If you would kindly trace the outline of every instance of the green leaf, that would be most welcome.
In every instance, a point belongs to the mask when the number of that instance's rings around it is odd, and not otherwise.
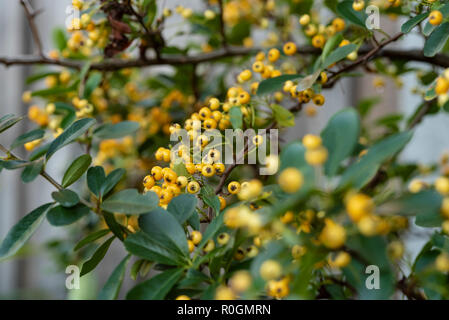
[[[188,223],[193,229],[198,230],[199,230],[200,226],[200,220],[199,215],[197,211],[195,211],[190,217],[188,220]]]
[[[52,142],[47,152],[46,157],[48,159],[58,150],[70,143],[74,141],[88,130],[92,126],[93,126],[96,120],[89,118],[84,118],[75,122],[71,125],[60,135]]]
[[[82,155],[73,161],[65,173],[62,180],[62,186],[65,188],[69,186],[78,180],[90,166],[92,159],[90,155],[88,154],[84,154],[86,155]]]
[[[353,1],[351,0],[345,0],[337,5],[337,11],[338,15],[344,18],[348,21],[354,24],[366,29],[365,21],[367,20],[367,16],[364,11],[362,12],[358,12],[353,9],[352,4],[353,6]]]
[[[331,53],[329,55],[324,61],[321,68],[325,69],[337,62],[346,58],[352,52],[357,50],[357,46],[354,44],[350,44],[338,48]]]
[[[104,201],[101,206],[102,209],[107,211],[116,213],[135,214],[145,214],[158,207],[159,199],[157,195],[153,192],[148,192],[144,194],[140,194],[136,189],[127,189],[114,194]]]
[[[430,12],[426,12],[418,15],[417,15],[406,22],[401,26],[401,32],[404,33],[408,33],[415,27],[425,19],[429,16]]]
[[[138,233],[131,234],[125,239],[124,243],[126,250],[130,253],[139,257],[147,260],[157,262],[166,265],[170,265],[174,266],[183,264],[178,257],[180,256],[168,248],[165,243],[160,243],[150,237],[150,236],[143,232],[136,232]]]
[[[202,249],[202,247],[206,244],[208,240],[212,239],[222,227],[223,225],[223,221],[224,213],[215,217],[207,227],[207,228],[204,233],[202,239],[203,240],[199,243],[198,248]]]
[[[90,191],[94,194],[99,198],[101,198],[101,189],[106,179],[105,172],[102,166],[96,166],[88,169],[87,174],[87,183]]]
[[[51,197],[56,201],[64,207],[72,207],[79,203],[80,200],[77,194],[77,193],[74,192],[68,189],[63,189],[63,190],[52,192]]]
[[[38,147],[32,151],[29,157],[29,160],[32,161],[36,160],[40,158],[46,154],[50,146],[50,143],[48,143]]]
[[[122,168],[118,168],[109,173],[101,187],[101,192],[102,196],[106,196],[116,185],[122,178],[126,172],[126,170]]]
[[[114,139],[123,137],[135,133],[139,128],[139,123],[134,121],[123,121],[116,124],[105,124],[96,129],[93,134],[94,137],[102,139]]]
[[[257,95],[261,96],[282,90],[283,87],[286,81],[292,80],[296,80],[303,77],[303,76],[298,74],[294,74],[292,75],[283,75],[261,81],[258,87],[257,91]]]
[[[329,121],[327,126],[323,131],[321,135],[323,139],[323,144],[327,149],[329,153],[328,159],[325,165],[325,174],[331,177],[335,175],[341,162],[351,155],[358,142],[358,138],[360,129],[360,121],[357,112],[350,108],[346,108],[341,111],[336,113]]]
[[[163,272],[157,275],[146,281],[139,284],[129,291],[126,298],[129,300],[163,300],[168,293],[178,281],[181,277],[184,271],[183,269],[175,268]]]
[[[197,203],[197,199],[196,196],[189,194],[182,194],[172,199],[168,205],[167,210],[177,219],[180,224],[184,224],[191,216],[195,211]]]
[[[230,120],[231,123],[234,129],[241,129],[243,125],[243,116],[240,107],[232,107],[229,112]]]
[[[292,142],[285,147],[281,154],[280,159],[280,167],[279,172],[289,167],[294,167],[298,169],[302,169],[307,164],[304,157],[305,153],[305,149],[301,142]]]
[[[85,84],[83,97],[85,98],[83,99],[88,99],[92,93],[100,84],[102,80],[102,74],[97,72],[96,73],[92,73],[87,80]]]
[[[285,127],[291,127],[295,125],[295,118],[293,114],[290,111],[283,107],[277,104],[274,104],[270,106],[273,111],[273,115],[276,121],[280,126]]]
[[[79,204],[75,206],[68,208],[61,206],[57,206],[53,208],[49,211],[47,215],[47,219],[51,225],[56,226],[64,226],[69,225],[77,221],[88,214],[90,213],[90,209],[84,205]]]
[[[201,188],[200,195],[205,204],[214,209],[217,216],[219,214],[220,210],[220,202],[218,197],[215,193],[214,189],[210,186],[209,185],[205,185]]]
[[[159,207],[157,209],[153,210],[147,214],[139,217],[139,225],[142,231],[149,235],[151,239],[158,241],[160,243],[164,243],[167,247],[181,255],[187,257],[189,253],[186,236],[183,228],[176,218],[169,212]]]
[[[78,242],[74,249],[74,251],[76,251],[93,242],[101,238],[110,233],[110,230],[108,229],[103,229],[90,234]]]
[[[324,62],[329,55],[334,49],[338,47],[338,46],[344,39],[343,35],[340,33],[333,35],[328,41],[326,41],[321,57],[321,62]]]
[[[9,150],[12,150],[19,146],[23,146],[25,143],[33,141],[39,139],[43,137],[45,133],[45,130],[41,129],[36,129],[31,131],[17,137],[11,145]]]
[[[439,26],[435,29],[427,40],[424,46],[424,55],[427,57],[432,57],[434,56],[441,51],[449,38],[449,22],[446,22]]]
[[[18,117],[11,114],[8,114],[0,118],[0,133],[10,128],[17,123],[23,119],[23,117]]]
[[[370,148],[369,148],[367,153],[357,162],[346,169],[340,182],[340,187],[350,186],[356,189],[360,189],[373,178],[382,163],[396,154],[409,142],[413,134],[411,131],[408,131],[393,135],[379,142]]]
[[[113,213],[105,212],[103,212],[103,216],[106,224],[113,234],[122,241],[124,240],[124,226],[123,226],[117,222]]]
[[[50,72],[45,72],[32,75],[26,78],[25,82],[28,86],[29,85],[37,81],[45,78],[49,76],[59,76],[59,72],[56,72],[52,71]]]
[[[30,162],[23,160],[10,160],[6,161],[4,160],[0,160],[0,161],[2,164],[3,168],[7,169],[8,170],[12,170],[27,167],[30,163]]]
[[[0,246],[0,261],[3,261],[12,256],[23,246],[34,233],[39,226],[42,222],[44,218],[52,203],[47,203],[37,208],[28,214],[19,221],[8,233],[6,237],[3,241]]]
[[[126,270],[127,265],[130,259],[131,255],[127,255],[114,270],[113,272],[100,292],[97,300],[113,300],[117,299],[124,277]]]
[[[61,52],[66,48],[67,44],[67,39],[64,30],[60,28],[57,28],[53,30],[52,39],[53,37],[53,43],[56,48]]]
[[[83,276],[87,274],[96,268],[97,265],[99,264],[106,254],[111,244],[115,238],[115,236],[113,236],[110,238],[99,247],[88,261],[84,262],[82,268],[80,275],[81,276]]]
[[[31,163],[25,167],[21,174],[21,178],[24,183],[28,183],[34,181],[34,180],[42,171],[44,166],[44,162],[45,161],[41,160],[40,161],[36,161]]]
[[[145,0],[144,3],[143,8],[144,6],[144,12],[146,12],[146,14],[144,18],[145,23],[147,26],[151,26],[156,16],[157,11],[157,7],[156,0]]]

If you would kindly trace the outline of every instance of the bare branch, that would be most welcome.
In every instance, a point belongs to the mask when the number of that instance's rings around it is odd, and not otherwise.
[[[40,11],[34,11],[30,4],[28,0],[21,0],[21,4],[23,7],[29,23],[33,37],[34,40],[38,49],[38,53],[41,58],[45,57],[42,44],[37,27],[35,23],[34,19]]]

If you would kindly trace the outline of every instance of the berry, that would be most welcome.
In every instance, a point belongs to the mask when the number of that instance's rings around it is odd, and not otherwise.
[[[267,260],[262,263],[262,264],[259,271],[262,278],[267,281],[269,280],[276,279],[280,277],[282,273],[282,266],[277,261],[273,260]]]
[[[321,165],[326,162],[328,156],[328,152],[326,148],[322,147],[320,147],[316,149],[310,149],[306,150],[305,156],[305,160],[311,165],[316,166]]]
[[[184,188],[188,184],[188,180],[187,177],[183,176],[179,176],[178,178],[177,176],[176,183],[179,188]]]
[[[188,248],[190,253],[194,251],[195,246],[193,242],[194,241],[188,240],[187,239]]]
[[[308,149],[317,149],[322,146],[322,140],[320,136],[312,135],[313,134],[308,134],[303,137],[302,142],[305,148]]]
[[[215,174],[215,170],[214,166],[210,164],[207,164],[202,167],[201,172],[204,177],[211,177]]]
[[[278,49],[274,48],[273,48],[269,50],[268,55],[268,60],[273,63],[274,62],[275,62],[279,59],[280,55],[280,51]]]
[[[228,183],[228,191],[232,194],[238,194],[240,192],[241,188],[241,186],[239,182],[235,181]]]
[[[160,166],[156,166],[151,169],[151,173],[154,179],[157,180],[161,180],[163,178],[162,169]]]
[[[198,182],[194,181],[192,181],[188,183],[187,188],[188,193],[195,194],[200,190],[200,186]]]
[[[352,221],[357,222],[361,220],[365,216],[371,214],[374,208],[374,204],[371,198],[364,194],[358,193],[349,196],[346,202],[346,210],[348,214]]]
[[[201,232],[197,231],[192,231],[191,236],[190,238],[194,245],[198,245],[201,241],[202,240],[202,236]]]
[[[226,245],[228,242],[230,238],[229,234],[227,233],[222,233],[218,235],[217,240],[218,244],[222,245]]]
[[[143,181],[143,184],[146,189],[150,189],[155,185],[155,181],[153,177],[154,176],[149,175],[145,177]]]
[[[432,25],[436,26],[440,25],[443,20],[443,15],[440,11],[436,10],[435,10],[431,12],[429,16],[429,23]]]
[[[294,55],[296,53],[297,49],[296,44],[292,42],[289,42],[285,44],[283,48],[283,52],[288,56]]]
[[[285,192],[290,193],[294,193],[298,191],[302,186],[304,182],[304,178],[303,175],[298,169],[294,168],[287,168],[282,171],[279,176],[278,182],[281,189]]]
[[[340,247],[345,243],[346,239],[346,232],[343,226],[338,224],[332,220],[327,218],[325,221],[325,226],[321,232],[319,239],[323,245],[330,249],[336,249]]]

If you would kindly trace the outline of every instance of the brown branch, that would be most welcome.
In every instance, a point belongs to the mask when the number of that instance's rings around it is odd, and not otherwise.
[[[30,4],[28,0],[21,0],[20,2],[23,7],[29,23],[33,37],[34,40],[38,49],[38,53],[41,58],[45,58],[42,42],[40,38],[38,30],[34,20],[38,12],[34,11]]]

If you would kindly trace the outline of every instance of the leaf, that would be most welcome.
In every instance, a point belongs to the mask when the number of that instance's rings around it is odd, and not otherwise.
[[[9,150],[12,150],[19,146],[23,146],[25,143],[33,141],[39,139],[43,137],[45,133],[45,130],[41,129],[36,129],[31,131],[17,137],[11,145]]]
[[[307,165],[304,157],[305,153],[305,149],[301,142],[292,142],[285,147],[281,154],[280,159],[280,167],[279,172],[289,167],[294,167],[300,169]]]
[[[151,26],[156,16],[157,11],[157,7],[156,0],[145,0],[143,7],[145,8],[144,12],[146,12],[145,18],[145,23],[147,26]]]
[[[114,139],[123,137],[134,133],[138,130],[140,126],[138,122],[132,121],[123,121],[116,124],[106,124],[101,126],[94,131],[93,136],[97,138],[104,139]]]
[[[115,217],[113,213],[105,212],[103,212],[103,216],[106,224],[107,226],[114,235],[122,241],[123,241],[125,237],[124,234],[124,227],[116,221]]]
[[[3,168],[7,169],[8,170],[12,170],[22,168],[27,166],[31,163],[30,162],[23,160],[10,160],[4,161],[6,160],[0,160],[0,161],[2,164]]]
[[[101,187],[101,192],[102,196],[106,196],[116,185],[122,178],[123,176],[126,172],[126,170],[122,168],[118,168],[109,173],[108,175],[103,183]]]
[[[52,88],[40,90],[32,92],[32,97],[43,97],[43,98],[51,96],[60,96],[73,92],[79,84],[79,80],[77,80],[67,87],[63,86],[52,87]]]
[[[325,60],[329,55],[344,39],[343,35],[340,33],[333,35],[328,41],[326,41],[321,57],[321,62],[324,62]]]
[[[126,270],[127,265],[130,259],[131,255],[127,255],[114,270],[113,272],[100,292],[97,300],[113,300],[117,299],[124,277]]]
[[[277,91],[282,90],[283,87],[286,81],[292,80],[296,80],[303,77],[303,76],[298,74],[295,74],[291,75],[283,75],[261,81],[258,87],[257,91],[257,95],[261,96],[263,95],[272,93]]]
[[[63,189],[65,190],[56,191],[51,194],[52,198],[59,203],[64,207],[72,207],[79,203],[80,200],[77,194],[77,193],[74,192],[68,189]]]
[[[415,27],[425,19],[429,16],[430,12],[427,12],[417,15],[406,22],[401,26],[401,32],[404,33],[408,33]]]
[[[98,73],[92,73],[88,79],[87,80],[84,87],[84,91],[83,95],[84,99],[88,99],[92,93],[100,84],[102,80],[102,74],[97,72]]]
[[[146,281],[139,284],[129,291],[127,295],[126,299],[131,300],[161,300],[165,298],[165,297],[181,277],[184,271],[183,269],[175,268],[163,272],[157,275]]]
[[[114,194],[104,201],[101,206],[102,209],[111,212],[123,213],[128,214],[145,214],[158,207],[159,199],[157,195],[153,192],[148,192],[144,194],[139,194],[136,189],[127,189]]]
[[[52,205],[52,203],[47,203],[37,208],[28,214],[19,221],[8,233],[6,237],[3,241],[0,246],[0,261],[6,260],[8,258],[14,255],[25,243],[34,233],[39,226],[42,222],[47,212]]]
[[[337,14],[352,23],[366,29],[365,20],[366,22],[367,17],[365,13],[363,12],[358,12],[356,11],[352,8],[353,2],[352,0],[345,0],[337,5]]]
[[[49,211],[47,215],[47,219],[51,225],[56,226],[64,226],[69,225],[77,221],[89,213],[90,209],[84,205],[80,204],[73,207],[68,208],[61,206],[57,206],[53,208]]]
[[[189,194],[182,194],[172,199],[168,205],[167,210],[169,212],[177,219],[180,224],[184,224],[191,216],[195,211],[197,203],[197,199],[196,196]]]
[[[34,181],[35,178],[42,172],[44,165],[43,159],[39,161],[37,161],[33,162],[25,167],[21,174],[21,178],[24,183],[28,183]]]
[[[346,169],[340,182],[340,187],[350,186],[355,189],[360,189],[373,178],[381,164],[389,158],[393,156],[401,150],[410,140],[413,134],[411,131],[408,131],[393,135],[379,142],[370,148],[369,148],[367,153],[357,162]]]
[[[223,221],[224,213],[215,217],[210,223],[205,231],[203,235],[202,240],[198,245],[198,248],[202,249],[202,247],[206,244],[208,240],[212,239],[221,228],[223,225]]]
[[[169,212],[159,207],[157,209],[153,210],[147,214],[139,217],[139,225],[142,231],[149,235],[151,239],[153,239],[160,243],[164,243],[167,247],[182,256],[187,257],[189,253],[187,242],[186,235],[181,225],[175,217]]]
[[[11,114],[8,114],[0,118],[0,133],[5,131],[10,128],[23,119],[23,117],[18,117]]]
[[[88,154],[84,154],[86,155],[82,155],[73,161],[65,173],[62,180],[62,186],[65,188],[69,186],[78,180],[90,166],[92,159],[90,155]]]
[[[106,254],[111,244],[115,238],[115,236],[113,236],[110,238],[99,247],[88,261],[84,262],[82,268],[80,275],[81,276],[83,276],[94,270],[97,265],[99,264]]]
[[[93,242],[101,238],[110,233],[110,230],[106,229],[101,229],[103,230],[100,230],[90,234],[78,242],[79,243],[75,246],[74,251],[76,251]]]
[[[150,238],[150,236],[143,232],[136,232],[138,233],[131,234],[125,239],[124,243],[126,250],[130,253],[139,257],[147,260],[157,262],[166,265],[173,265],[171,266],[181,265],[181,262],[177,254],[168,248],[166,246],[164,243],[160,243],[155,240]]]
[[[53,43],[56,48],[61,52],[66,48],[67,44],[67,39],[64,30],[60,28],[57,28],[53,30],[52,39],[53,37]]]
[[[234,129],[241,129],[243,125],[243,116],[240,107],[232,107],[229,112],[230,120],[231,123]]]
[[[208,185],[205,185],[201,188],[200,195],[205,204],[214,209],[217,216],[220,212],[220,202],[218,197],[215,193],[213,189],[213,188]]]
[[[441,51],[449,38],[449,22],[446,22],[439,26],[435,29],[427,40],[424,46],[424,55],[427,57],[432,57],[434,56]]]
[[[99,198],[101,198],[101,189],[106,179],[105,172],[102,166],[96,166],[88,169],[87,174],[87,183],[90,191],[94,194]]]
[[[195,211],[190,217],[188,220],[188,223],[193,229],[198,230],[199,230],[200,226],[200,220],[199,215],[197,211]]]
[[[29,160],[32,161],[36,160],[40,158],[46,154],[50,146],[50,143],[48,143],[38,147],[32,151],[29,157]]]
[[[329,55],[324,61],[321,68],[325,69],[337,62],[344,59],[351,53],[357,50],[357,46],[354,44],[350,44],[338,48],[331,53]]]
[[[277,104],[274,104],[270,106],[272,107],[274,117],[276,121],[280,126],[285,127],[291,127],[295,125],[295,118],[293,114],[290,111],[283,107]]]
[[[329,153],[328,159],[325,165],[325,171],[326,175],[331,177],[335,175],[341,162],[351,155],[358,142],[358,138],[360,129],[360,121],[357,112],[350,108],[347,108],[337,113],[329,120],[328,124],[321,134],[323,140],[323,144],[327,149]]]
[[[60,135],[52,142],[47,152],[46,157],[48,159],[58,150],[63,147],[75,140],[87,131],[90,127],[94,125],[95,120],[90,118],[84,118],[75,122],[71,125]]]

